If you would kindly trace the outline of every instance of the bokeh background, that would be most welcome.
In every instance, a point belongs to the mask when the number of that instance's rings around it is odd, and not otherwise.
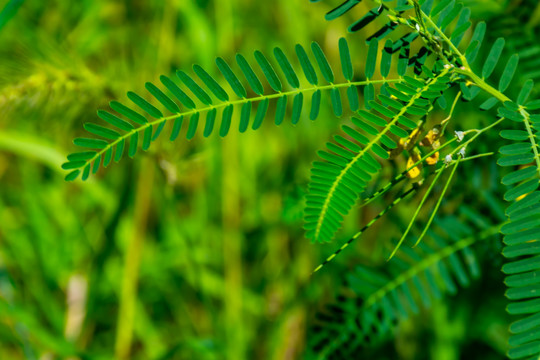
[[[124,101],[128,90],[144,93],[145,81],[157,82],[161,74],[171,75],[177,68],[189,70],[195,62],[216,75],[215,56],[231,60],[238,51],[251,59],[254,49],[269,54],[276,45],[291,55],[297,42],[307,47],[312,40],[320,43],[332,64],[339,64],[337,40],[346,35],[358,69],[364,68],[365,35],[377,29],[374,24],[360,34],[346,34],[346,27],[373,5],[363,3],[341,19],[327,23],[323,15],[340,1],[275,0],[271,1],[231,0],[97,0],[63,1],[3,0],[0,5],[0,99],[0,359],[303,359],[314,314],[338,294],[345,274],[360,261],[381,261],[379,245],[398,236],[414,208],[414,201],[403,205],[315,278],[309,275],[339,244],[311,244],[303,236],[302,219],[303,196],[315,154],[348,117],[335,118],[328,103],[316,123],[303,116],[297,126],[287,123],[277,128],[270,120],[260,130],[239,134],[233,131],[224,139],[217,136],[170,142],[164,136],[147,151],[123,160],[83,182],[66,183],[60,165],[73,149],[72,139],[83,134],[82,124],[97,119],[96,111],[115,98]],[[505,313],[504,287],[500,273],[499,238],[485,244],[481,279],[454,297],[447,298],[404,324],[395,339],[384,344],[383,354],[367,358],[440,359],[504,358],[509,318]],[[451,214],[463,204],[479,204],[496,212],[500,191],[493,157],[462,167],[444,211]],[[473,0],[473,18],[487,20],[496,32],[519,39],[538,30],[540,14],[533,1]],[[384,207],[384,201],[352,213],[338,239],[341,243]],[[477,105],[464,104],[456,113],[460,129],[488,123],[492,115],[476,111]],[[376,189],[389,176],[403,170],[405,159],[397,160],[370,189]],[[477,142],[478,151],[485,150],[498,135]],[[520,69],[521,76],[529,76],[538,68]],[[487,220],[497,223],[499,214],[486,214]]]

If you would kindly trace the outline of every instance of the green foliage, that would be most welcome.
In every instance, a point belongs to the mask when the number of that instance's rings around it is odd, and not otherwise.
[[[513,130],[522,132],[520,136],[508,136],[508,133],[501,133],[502,137],[515,142],[504,146],[499,149],[501,156],[498,161],[499,166],[509,167],[513,170],[502,178],[502,183],[509,187],[504,196],[505,200],[511,202],[506,211],[508,222],[502,226],[501,233],[505,235],[504,240],[505,246],[501,254],[513,261],[504,265],[502,270],[507,276],[504,283],[509,287],[505,295],[511,300],[518,301],[510,304],[507,309],[509,313],[528,316],[511,324],[510,328],[511,336],[509,342],[512,348],[509,352],[509,358],[517,359],[535,355],[539,352],[537,329],[538,325],[537,317],[540,311],[536,305],[538,301],[537,288],[537,240],[540,233],[540,224],[537,210],[540,206],[540,193],[536,191],[539,185],[540,165],[540,159],[536,137],[536,125],[540,115],[529,113],[527,107],[526,87],[520,96],[520,105],[509,102],[505,103],[505,107],[499,109],[499,114],[522,125],[526,130]],[[536,107],[533,101],[532,110]]]
[[[342,129],[351,140],[340,136],[334,138],[339,146],[333,143],[327,143],[328,151],[320,151],[319,156],[327,162],[314,162],[305,213],[307,237],[319,242],[330,241],[339,228],[343,218],[350,210],[373,176],[382,168],[377,159],[389,159],[389,151],[396,149],[400,138],[407,138],[412,130],[416,129],[420,118],[429,112],[433,103],[446,88],[449,81],[446,69],[424,83],[411,77],[404,77],[402,91],[391,87],[385,89],[399,101],[382,94],[378,96],[378,102],[372,101],[369,106],[373,109],[379,109],[379,113],[359,110],[361,118],[353,117],[352,121],[356,128],[344,125]]]
[[[391,336],[396,327],[411,316],[418,315],[421,307],[428,309],[446,294],[455,295],[458,290],[457,282],[462,287],[470,286],[472,280],[480,278],[479,264],[472,246],[479,240],[492,239],[499,227],[477,228],[472,219],[449,216],[437,221],[437,226],[430,230],[429,239],[419,244],[420,251],[406,247],[387,263],[378,267],[370,266],[358,266],[351,272],[347,274],[344,286],[347,291],[338,296],[336,303],[328,306],[317,315],[318,322],[314,327],[309,337],[311,350],[313,358],[347,358],[361,354]]]
[[[314,6],[285,0],[252,4],[244,0],[116,3],[82,1],[78,7],[6,0],[0,15],[0,50],[5,60],[0,67],[0,265],[0,358],[162,359],[341,358],[391,359],[538,358],[540,351],[539,247],[540,229],[540,158],[537,140],[540,114],[537,32],[540,24],[540,6],[533,0],[516,2],[435,0],[311,0]],[[111,166],[100,181],[80,182],[126,156],[135,159]],[[68,138],[79,148],[62,163]],[[281,131],[272,125],[292,124],[295,131]],[[332,24],[321,26],[323,12]],[[97,112],[98,121],[89,109],[110,107]],[[307,240],[302,242],[302,220]],[[305,193],[299,188],[309,180]]]
[[[189,117],[189,123],[186,135],[187,140],[193,139],[199,127],[199,119],[205,114],[203,137],[210,137],[219,122],[219,137],[225,137],[229,132],[234,111],[242,111],[238,127],[240,132],[246,132],[250,122],[253,130],[258,130],[267,117],[270,102],[276,103],[275,122],[276,126],[282,124],[288,111],[287,101],[292,98],[290,114],[291,123],[295,125],[299,122],[304,105],[304,94],[311,94],[310,120],[316,120],[321,106],[321,92],[329,92],[335,116],[342,116],[343,110],[340,89],[346,87],[349,105],[355,111],[358,107],[358,93],[356,88],[360,86],[373,86],[371,81],[352,81],[353,71],[347,41],[343,37],[339,42],[339,48],[342,70],[345,81],[336,82],[331,68],[320,46],[315,41],[311,45],[312,53],[325,82],[319,83],[314,67],[305,50],[300,44],[296,45],[296,53],[305,77],[310,85],[300,86],[298,74],[281,48],[274,48],[274,57],[292,90],[282,91],[282,82],[271,64],[261,51],[255,51],[254,56],[262,72],[272,91],[266,91],[249,62],[240,54],[236,54],[236,62],[247,81],[248,89],[255,94],[249,96],[244,85],[224,59],[216,58],[216,65],[238,99],[232,99],[229,94],[212,75],[197,64],[192,69],[207,90],[200,86],[190,75],[180,70],[176,71],[177,78],[195,97],[198,104],[175,81],[164,75],[159,78],[169,95],[149,81],[144,85],[150,94],[170,114],[164,115],[162,111],[134,92],[128,92],[127,97],[141,110],[137,111],[116,101],[111,101],[110,106],[116,113],[100,110],[97,115],[114,129],[88,122],[83,126],[91,135],[106,139],[78,138],[73,141],[75,145],[88,149],[82,152],[70,154],[67,162],[62,165],[63,170],[73,170],[66,176],[66,180],[74,180],[81,174],[84,181],[90,174],[98,171],[101,163],[103,167],[108,166],[114,152],[114,161],[118,162],[122,159],[126,142],[129,142],[128,153],[129,157],[134,157],[139,147],[144,151],[148,150],[150,144],[158,138],[167,122],[174,122],[170,137],[173,142],[182,130],[183,119]],[[253,104],[258,104],[253,117],[251,109]],[[387,79],[381,83],[388,83],[402,79]],[[208,89],[215,99],[209,96]],[[156,119],[149,121],[147,116]]]

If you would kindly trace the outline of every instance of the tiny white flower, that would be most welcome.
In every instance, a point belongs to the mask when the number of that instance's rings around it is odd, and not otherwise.
[[[420,31],[420,27],[419,24],[416,24],[415,27],[417,31]]]
[[[455,131],[455,136],[456,136],[458,140],[456,141],[461,142],[463,140],[464,136],[464,132],[462,131]]]
[[[466,70],[466,67],[465,66],[461,66],[460,69],[462,70]]]
[[[451,64],[445,64],[444,67],[446,69],[450,69],[451,68]]]
[[[448,163],[452,162],[452,156],[453,155],[449,154],[445,156],[444,163],[446,164],[450,164]]]
[[[462,147],[458,153],[459,153],[459,156],[460,154],[463,159],[465,156],[466,146]]]

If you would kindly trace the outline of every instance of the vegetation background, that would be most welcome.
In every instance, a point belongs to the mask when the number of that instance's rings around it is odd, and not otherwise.
[[[367,12],[368,3],[333,22],[326,22],[323,15],[340,1],[311,4],[306,0],[251,1],[247,0],[125,0],[35,1],[0,1],[0,56],[0,359],[292,359],[303,358],[316,312],[338,295],[346,272],[359,263],[380,262],[382,248],[398,237],[416,203],[401,204],[333,263],[311,279],[310,272],[339,246],[335,244],[316,245],[304,239],[302,227],[303,196],[315,154],[348,117],[336,118],[328,105],[315,123],[304,116],[297,126],[264,124],[263,129],[219,138],[169,141],[164,138],[134,162],[126,158],[86,182],[66,183],[60,165],[73,147],[71,139],[82,134],[82,123],[96,119],[95,109],[105,108],[111,99],[126,100],[126,90],[143,91],[145,81],[157,82],[160,74],[170,74],[177,69],[189,70],[194,62],[216,73],[215,56],[231,60],[238,51],[251,59],[254,49],[269,54],[276,45],[293,55],[296,42],[306,46],[314,40],[320,43],[333,64],[339,63],[337,42],[356,15]],[[400,326],[396,336],[368,359],[504,359],[508,335],[499,237],[492,237],[478,249],[482,277],[457,295],[443,299]],[[441,214],[461,213],[473,205],[485,221],[497,223],[504,219],[504,205],[499,202],[499,177],[493,156],[462,166]],[[524,28],[516,13],[521,1],[485,0],[473,2],[473,18],[495,23],[503,17]],[[453,129],[469,128],[492,121],[492,116],[466,104],[457,110]],[[385,206],[381,203],[354,211],[339,238],[345,240]],[[365,35],[377,29],[373,23],[363,34],[347,34],[357,68],[364,69]],[[470,151],[485,152],[500,138],[491,132]],[[398,159],[385,176],[403,171],[406,159]],[[528,30],[538,29],[538,18]]]

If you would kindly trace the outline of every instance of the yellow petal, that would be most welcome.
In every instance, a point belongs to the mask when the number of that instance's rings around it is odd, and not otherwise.
[[[406,174],[407,178],[413,179],[417,177],[421,174],[421,168],[422,164],[420,162],[418,165],[409,170]],[[420,156],[418,154],[414,153],[413,153],[411,157],[408,158],[407,163],[407,169],[414,165],[414,164],[420,160]]]

